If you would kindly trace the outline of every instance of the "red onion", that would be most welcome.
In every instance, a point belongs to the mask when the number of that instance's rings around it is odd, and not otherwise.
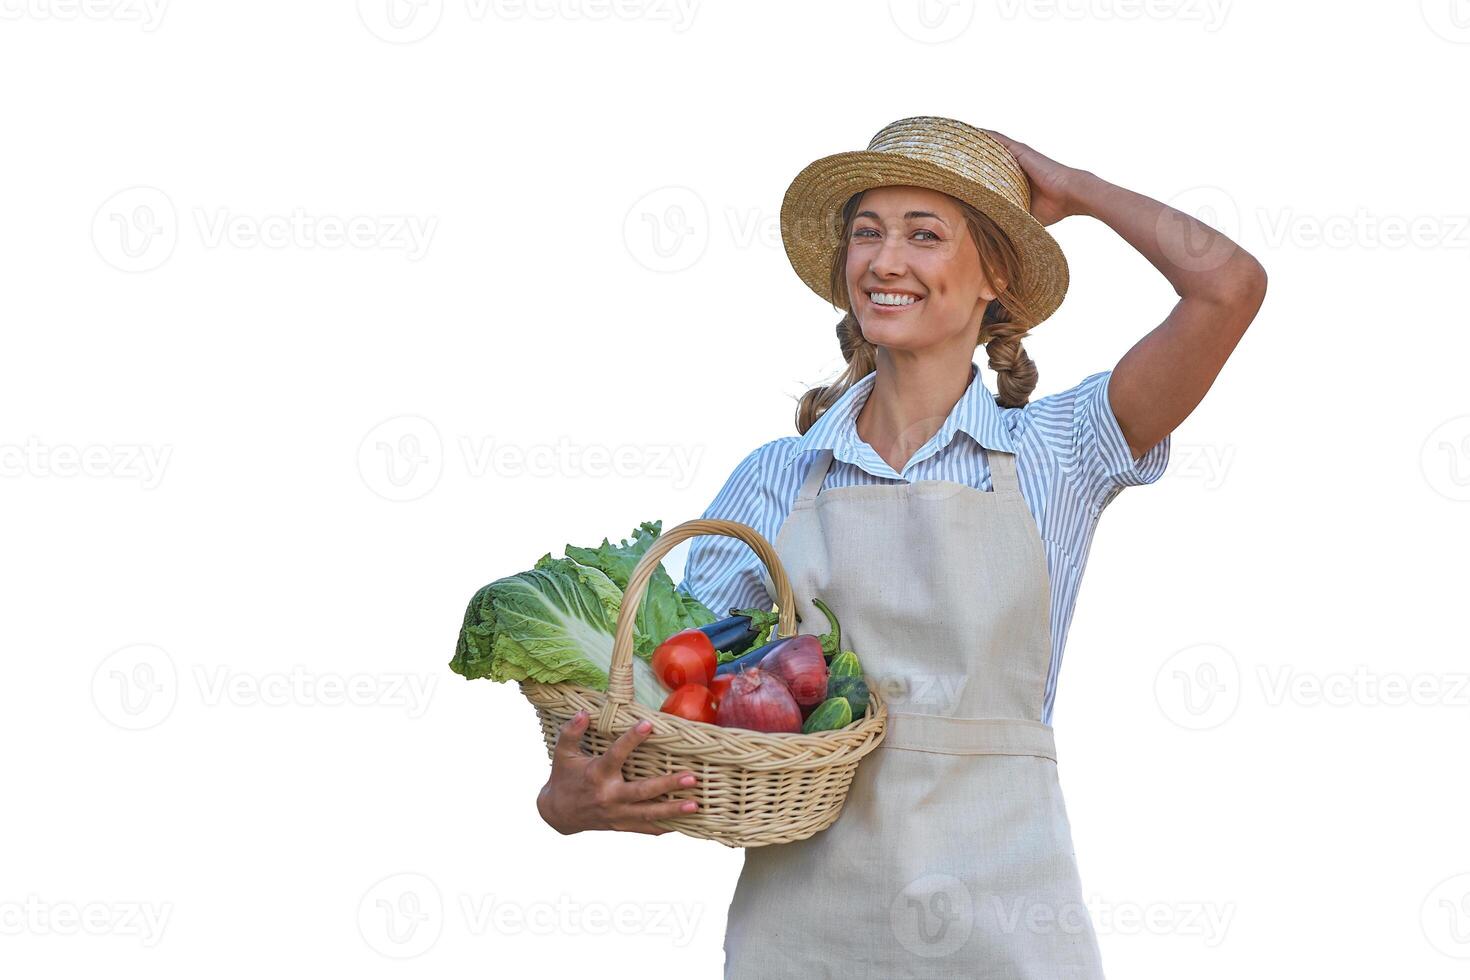
[[[720,701],[716,715],[716,724],[726,727],[742,728],[765,732],[801,732],[802,723],[800,708],[785,684],[773,674],[756,667],[741,671],[733,676],[729,690]]]
[[[829,669],[824,656],[820,639],[815,635],[803,634],[774,649],[761,660],[759,667],[781,679],[800,706],[806,709],[814,708],[826,698]]]

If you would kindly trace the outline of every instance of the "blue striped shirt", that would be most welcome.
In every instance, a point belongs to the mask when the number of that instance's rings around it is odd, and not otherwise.
[[[1041,720],[1050,724],[1065,640],[1094,531],[1101,512],[1124,487],[1152,483],[1165,472],[1171,447],[1168,435],[1135,461],[1116,419],[1106,390],[1112,371],[1093,373],[1075,386],[1016,407],[1000,407],[972,361],[970,385],[934,436],[897,473],[856,433],[855,420],[874,384],[876,371],[856,383],[802,435],[783,436],[757,447],[738,464],[702,516],[737,521],[751,526],[772,542],[791,509],[806,471],[820,448],[832,449],[834,458],[822,487],[943,479],[990,491],[990,474],[980,447],[1015,453],[1021,493],[1039,528],[1050,574],[1052,651]],[[732,537],[705,535],[692,539],[680,588],[721,616],[732,608],[769,607],[774,603],[761,582],[759,562],[751,548]]]

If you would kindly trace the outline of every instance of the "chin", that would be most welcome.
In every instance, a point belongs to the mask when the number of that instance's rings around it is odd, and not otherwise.
[[[859,321],[864,338],[874,345],[898,350],[917,349],[927,346],[934,340],[915,324],[892,322],[876,317],[867,317]]]

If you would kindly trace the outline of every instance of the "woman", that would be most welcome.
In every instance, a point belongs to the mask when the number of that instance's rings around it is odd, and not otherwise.
[[[844,638],[889,700],[885,740],[859,766],[840,816],[828,829],[802,841],[748,849],[727,919],[725,976],[1062,977],[1089,980],[1102,976],[1095,934],[1083,901],[1056,765],[1051,719],[1063,642],[1099,513],[1123,487],[1156,481],[1168,462],[1170,433],[1199,402],[1263,302],[1266,278],[1261,265],[1227,238],[1179,211],[1058,162],[998,133],[940,117],[910,117],[883,127],[866,150],[824,157],[802,170],[786,193],[781,218],[787,253],[803,281],[847,313],[836,329],[847,368],[833,384],[808,391],[797,408],[797,435],[769,441],[742,460],[703,516],[740,520],[771,538],[794,586],[802,633],[829,629],[810,597],[819,596],[841,616]],[[1068,283],[1065,258],[1043,226],[1079,213],[1104,221],[1157,267],[1181,297],[1168,317],[1107,371],[1031,403],[1038,373],[1021,340],[1058,307]],[[645,733],[634,728],[597,760],[578,751],[582,717],[566,725],[542,802],[542,815],[564,832],[595,827],[661,833],[646,822],[691,805],[649,801],[692,780],[691,773],[625,783],[621,763]],[[681,587],[713,609],[770,605],[773,585],[752,552],[733,537],[695,538]],[[984,343],[998,393],[986,389],[971,355]]]

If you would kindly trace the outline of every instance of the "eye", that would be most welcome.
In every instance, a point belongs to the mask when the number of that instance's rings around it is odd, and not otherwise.
[[[877,234],[875,230],[870,228],[862,228],[854,231],[854,237],[861,237],[866,233]]]
[[[914,234],[924,234],[932,236],[929,240],[938,241],[942,239],[934,232],[927,229],[920,229]]]

